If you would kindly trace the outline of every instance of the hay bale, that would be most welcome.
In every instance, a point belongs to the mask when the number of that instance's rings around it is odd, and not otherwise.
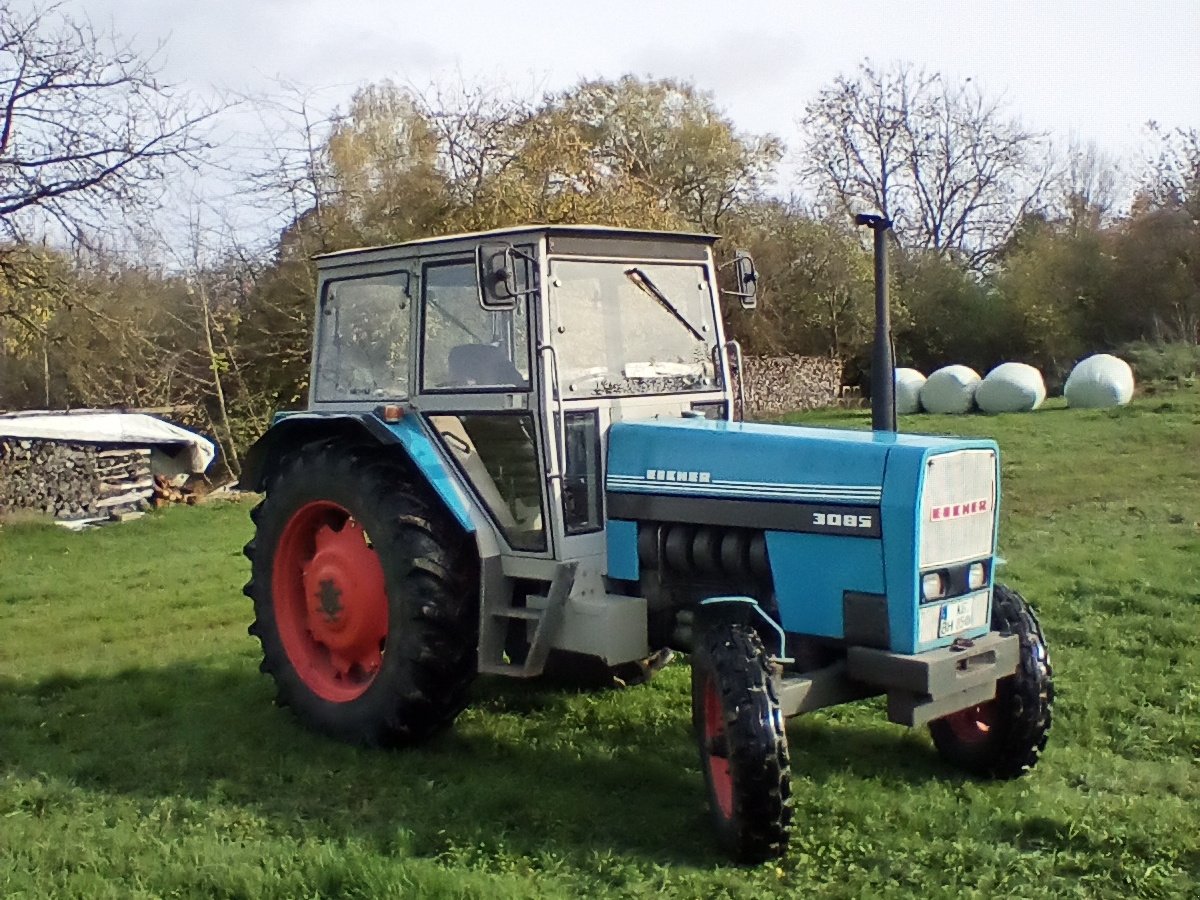
[[[1036,410],[1045,401],[1046,391],[1044,380],[1038,369],[1025,363],[1009,362],[995,367],[980,383],[975,394],[975,401],[981,411],[988,413],[1022,412]]]
[[[980,376],[972,369],[963,365],[950,365],[942,368],[931,374],[920,391],[920,401],[925,410],[932,413],[953,414],[965,414],[973,408],[975,392],[981,380]]]
[[[910,368],[897,368],[894,373],[895,381],[895,387],[894,391],[896,411],[898,415],[907,415],[921,412],[920,392],[927,379],[920,371]]]
[[[1064,387],[1064,394],[1070,407],[1083,408],[1107,408],[1125,405],[1131,400],[1134,390],[1134,376],[1131,368],[1125,361],[1108,354],[1097,354],[1080,361],[1071,372]]]

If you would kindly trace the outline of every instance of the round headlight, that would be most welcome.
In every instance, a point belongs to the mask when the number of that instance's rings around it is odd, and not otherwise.
[[[986,571],[983,563],[979,562],[971,565],[968,571],[968,581],[969,589],[976,590],[984,586],[986,582]]]
[[[941,598],[945,593],[946,588],[944,579],[941,573],[936,571],[927,573],[923,575],[921,583],[922,597],[926,600],[936,600]]]

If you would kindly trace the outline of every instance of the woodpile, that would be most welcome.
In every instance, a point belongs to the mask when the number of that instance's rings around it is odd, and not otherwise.
[[[746,405],[745,418],[769,418],[791,411],[838,405],[842,390],[842,361],[836,358],[787,356],[781,357],[761,357],[747,356],[744,361],[745,371],[744,393]]]
[[[113,518],[122,519],[150,508],[156,497],[156,482],[151,470],[151,451],[145,447],[76,443],[34,439],[0,438],[0,513],[22,510],[45,514],[61,521]]]

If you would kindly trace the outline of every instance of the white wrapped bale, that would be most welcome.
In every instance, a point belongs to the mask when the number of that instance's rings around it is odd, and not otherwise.
[[[1131,400],[1134,390],[1134,376],[1131,368],[1125,361],[1108,354],[1097,354],[1083,360],[1076,365],[1069,376],[1064,387],[1064,394],[1070,407],[1085,408],[1106,408],[1125,405]]]
[[[979,385],[975,394],[975,401],[981,411],[988,413],[1022,412],[1036,410],[1046,398],[1045,384],[1041,374],[1035,367],[1022,363],[1010,362],[1002,364],[991,370]]]
[[[926,377],[919,371],[909,368],[896,368],[895,373],[895,391],[894,391],[896,411],[898,415],[907,415],[921,412],[920,392],[926,381]]]
[[[940,369],[931,374],[920,391],[920,403],[928,413],[963,414],[969,412],[974,404],[974,395],[982,378],[972,369],[963,365],[951,365]]]

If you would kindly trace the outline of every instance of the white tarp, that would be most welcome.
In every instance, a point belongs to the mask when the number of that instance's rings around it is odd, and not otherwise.
[[[897,414],[904,415],[914,414],[921,412],[920,392],[926,381],[926,377],[916,369],[902,367],[895,370],[895,404]]]
[[[981,380],[979,375],[972,369],[963,365],[952,365],[941,368],[930,375],[920,392],[920,403],[928,413],[963,414],[969,412],[974,404],[974,394]]]
[[[1064,394],[1070,407],[1087,408],[1104,408],[1125,405],[1131,400],[1134,390],[1134,375],[1128,363],[1110,354],[1097,354],[1083,360],[1074,367],[1064,386]]]
[[[0,437],[93,443],[130,444],[145,447],[169,446],[183,448],[179,459],[186,462],[189,472],[203,473],[215,457],[215,447],[209,439],[143,413],[83,413],[0,416]]]
[[[1017,362],[1008,362],[995,367],[980,383],[975,394],[975,401],[981,411],[988,413],[1022,412],[1036,410],[1045,401],[1046,391],[1044,380],[1039,370],[1030,365]]]

